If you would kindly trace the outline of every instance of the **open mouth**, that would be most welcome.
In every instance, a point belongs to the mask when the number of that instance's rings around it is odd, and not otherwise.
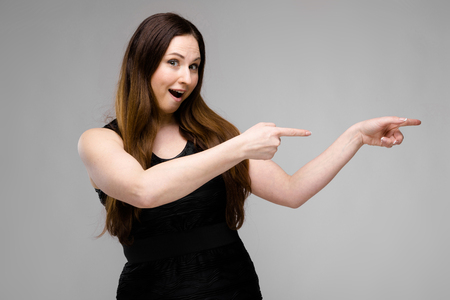
[[[169,91],[173,96],[177,98],[181,98],[184,93],[184,91],[178,91],[170,89],[169,90]]]

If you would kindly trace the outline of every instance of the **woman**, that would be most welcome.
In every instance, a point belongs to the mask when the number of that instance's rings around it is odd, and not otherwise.
[[[107,211],[105,231],[117,237],[123,246],[127,262],[121,275],[117,292],[117,299],[262,299],[257,276],[250,258],[237,233],[244,220],[244,201],[250,192],[273,203],[294,208],[299,207],[327,184],[364,144],[388,147],[401,144],[403,136],[399,130],[399,126],[420,125],[419,120],[390,117],[368,120],[354,125],[347,130],[323,153],[290,176],[271,160],[279,145],[281,136],[310,136],[307,130],[277,127],[270,123],[259,123],[241,134],[234,126],[210,110],[200,96],[205,60],[204,42],[200,33],[193,24],[177,15],[168,13],[151,16],[140,25],[130,41],[123,60],[116,101],[116,119],[103,128],[90,129],[81,136],[79,143],[79,153],[87,169],[91,181]]]

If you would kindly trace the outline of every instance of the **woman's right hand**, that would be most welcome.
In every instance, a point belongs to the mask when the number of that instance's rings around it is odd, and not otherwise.
[[[276,125],[272,123],[258,123],[240,135],[239,137],[243,139],[244,145],[243,149],[244,151],[244,157],[249,159],[268,160],[272,158],[275,154],[279,145],[280,145],[282,136],[307,136],[312,135],[310,131],[302,129],[288,128],[276,127]]]

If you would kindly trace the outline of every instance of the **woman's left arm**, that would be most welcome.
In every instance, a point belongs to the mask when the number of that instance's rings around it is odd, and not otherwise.
[[[421,120],[392,117],[382,117],[361,122],[352,126],[347,130],[327,149],[321,154],[301,168],[292,176],[285,173],[277,164],[270,160],[250,160],[250,169],[249,171],[252,183],[252,193],[262,198],[277,204],[294,208],[298,208],[327,185],[364,144],[376,146],[381,146],[389,148],[395,145],[400,145],[404,138],[398,127],[420,125]]]

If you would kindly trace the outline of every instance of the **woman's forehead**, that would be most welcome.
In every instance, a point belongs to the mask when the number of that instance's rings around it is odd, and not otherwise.
[[[185,35],[181,36],[175,36],[171,41],[166,51],[165,55],[176,54],[180,55],[186,58],[190,57],[194,59],[200,57],[200,52],[197,40],[191,35]]]

